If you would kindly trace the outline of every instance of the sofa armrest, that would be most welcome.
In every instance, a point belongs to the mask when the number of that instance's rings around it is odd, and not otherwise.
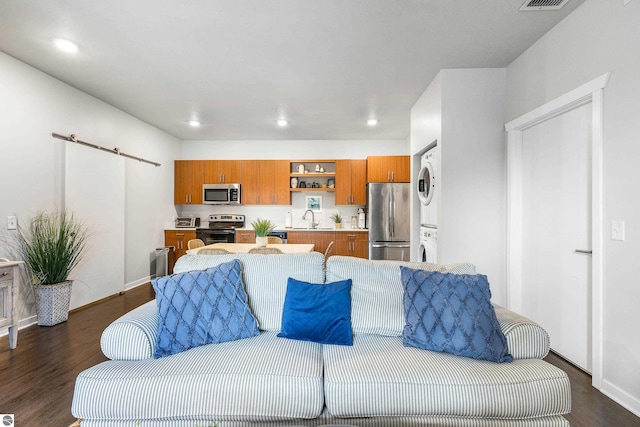
[[[112,360],[123,360],[127,361],[136,360],[140,360],[152,358],[155,350],[158,325],[158,318],[156,301],[153,300],[131,311],[114,321],[103,331],[100,344],[102,351],[106,357]]]
[[[502,331],[506,338],[509,351],[514,359],[527,359],[534,358],[543,359],[548,354],[550,347],[550,340],[547,331],[538,324],[531,320],[525,317],[498,305],[494,305],[496,315]]]

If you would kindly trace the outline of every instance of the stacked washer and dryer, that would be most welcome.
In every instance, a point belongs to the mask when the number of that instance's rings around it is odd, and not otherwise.
[[[418,197],[420,201],[420,238],[419,245],[418,260],[422,262],[437,263],[438,259],[437,248],[437,224],[438,214],[437,210],[438,194],[437,184],[438,176],[438,147],[436,145],[424,153],[421,158],[421,166],[417,181],[417,187]]]

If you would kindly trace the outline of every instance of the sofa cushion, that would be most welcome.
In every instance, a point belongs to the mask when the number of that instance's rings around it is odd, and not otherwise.
[[[289,278],[283,311],[281,332],[277,335],[281,337],[309,341],[325,344],[352,345],[351,314],[351,303],[350,292],[352,281],[348,280],[323,284],[315,284],[304,282]]]
[[[467,263],[447,265],[393,261],[375,261],[343,256],[333,256],[327,259],[326,272],[326,282],[352,279],[353,283],[351,292],[352,304],[352,327],[354,334],[363,333],[372,333],[391,336],[401,336],[405,322],[402,301],[404,291],[401,279],[400,266],[431,271],[463,273],[475,274],[475,267],[471,264]]]
[[[200,346],[169,357],[136,361],[107,361],[81,372],[76,381],[72,407],[75,418],[111,420],[114,425],[119,420],[126,420],[134,426],[136,420],[144,420],[144,425],[156,425],[153,420],[182,420],[183,424],[194,426],[187,420],[280,420],[298,418],[315,418],[321,414],[323,406],[323,373],[321,344],[277,338],[275,332],[265,332],[255,337],[213,345]]]
[[[152,281],[155,292],[158,309],[158,325],[157,344],[154,354],[155,358],[176,354],[190,348],[207,344],[225,342],[253,336],[259,334],[257,322],[248,305],[242,277],[242,267],[238,259],[201,271],[193,271],[166,276]]]
[[[514,359],[508,352],[507,343],[496,317],[495,312],[490,300],[491,295],[486,276],[482,275],[456,274],[445,274],[401,267],[401,275],[405,289],[403,301],[406,323],[403,332],[403,343],[408,346],[501,363],[510,362]]]
[[[359,417],[404,415],[409,416],[432,415],[487,418],[528,419],[569,413],[571,408],[570,383],[565,372],[539,359],[517,360],[506,365],[403,346],[401,337],[359,334],[354,336],[353,346],[323,346],[323,355],[325,374],[325,403],[330,414],[337,417]]]
[[[177,260],[174,269],[175,273],[194,270],[202,270],[237,258],[243,264],[243,277],[250,307],[258,322],[261,330],[272,331],[279,331],[281,327],[282,315],[288,277],[299,280],[314,283],[324,283],[324,256],[317,252],[299,254],[286,254],[277,256],[260,254],[199,255],[184,255]]]

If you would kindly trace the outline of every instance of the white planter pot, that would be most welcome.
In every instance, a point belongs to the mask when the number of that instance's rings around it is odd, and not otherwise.
[[[256,236],[256,245],[259,247],[266,247],[267,245],[268,238],[265,236]]]
[[[51,326],[65,322],[68,318],[72,286],[72,281],[68,280],[57,284],[35,286],[36,305],[38,325],[43,326]]]

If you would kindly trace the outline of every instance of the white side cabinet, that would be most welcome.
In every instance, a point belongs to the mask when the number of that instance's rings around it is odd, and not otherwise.
[[[16,306],[18,297],[19,267],[24,262],[20,261],[12,261],[4,262],[0,261],[0,328],[8,327],[9,343],[10,349],[14,349],[17,344],[18,324],[18,317],[16,311]]]

